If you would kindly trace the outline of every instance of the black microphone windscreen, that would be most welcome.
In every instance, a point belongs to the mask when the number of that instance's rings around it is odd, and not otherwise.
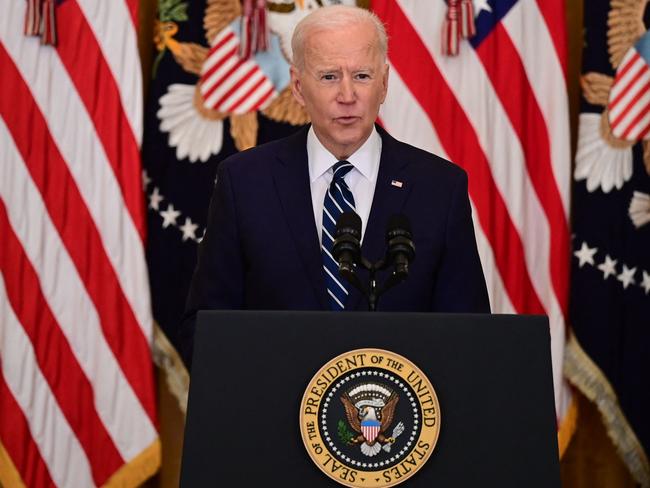
[[[387,234],[392,234],[395,230],[404,231],[411,235],[411,228],[409,219],[403,214],[393,214],[389,219],[387,227]]]
[[[336,233],[335,237],[339,236],[342,233],[351,233],[360,240],[361,230],[362,225],[361,218],[354,212],[343,212],[338,219],[336,225]]]

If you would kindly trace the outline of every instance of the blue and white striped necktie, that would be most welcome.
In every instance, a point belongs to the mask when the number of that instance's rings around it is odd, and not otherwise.
[[[338,273],[338,264],[332,254],[336,223],[340,215],[345,212],[355,212],[355,204],[353,196],[348,186],[344,180],[345,176],[354,166],[347,161],[339,161],[334,166],[334,175],[324,199],[322,226],[322,250],[327,290],[331,309],[335,311],[343,310],[348,293],[347,287]]]

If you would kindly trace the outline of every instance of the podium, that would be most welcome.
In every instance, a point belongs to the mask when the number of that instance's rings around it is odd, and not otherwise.
[[[550,351],[550,335],[546,317],[533,316],[393,313],[267,312],[206,311],[198,314],[181,472],[181,487],[237,486],[340,487],[314,464],[303,444],[299,426],[300,402],[310,380],[323,365],[344,352],[362,348],[384,349],[408,358],[428,377],[436,391],[441,413],[440,433],[434,451],[419,471],[400,486],[419,487],[560,487],[560,479]]]

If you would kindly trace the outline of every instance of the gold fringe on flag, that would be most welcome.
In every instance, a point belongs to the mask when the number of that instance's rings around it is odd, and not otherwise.
[[[0,440],[0,487],[25,488],[25,485],[20,475],[8,453]]]
[[[558,434],[558,448],[560,459],[563,456],[577,428],[578,412],[577,403],[575,398],[572,398],[571,402],[563,420],[562,421],[559,427]]]
[[[575,336],[571,333],[565,350],[564,371],[565,377],[572,383],[592,402],[597,406],[601,414],[603,423],[619,454],[637,483],[643,488],[650,488],[650,464],[642,446],[620,408],[616,394],[604,374],[584,351]]]
[[[189,373],[176,349],[172,345],[158,324],[154,321],[154,333],[153,354],[154,364],[164,372],[167,385],[171,393],[178,400],[179,410],[186,416],[189,387]]]
[[[129,462],[116,471],[103,486],[111,488],[121,487],[137,487],[157,472],[161,464],[161,446],[158,438],[149,447],[145,448],[142,452]],[[15,488],[23,488],[26,486],[14,464],[1,442],[0,443],[0,486]]]
[[[134,458],[115,472],[103,486],[108,488],[127,487],[135,487],[139,486],[145,481],[156,473],[160,467],[161,463],[161,447],[160,440],[156,439],[153,443]]]

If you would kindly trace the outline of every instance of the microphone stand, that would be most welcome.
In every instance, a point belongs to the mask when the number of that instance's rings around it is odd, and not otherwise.
[[[385,269],[389,267],[391,263],[386,257],[375,263],[368,261],[365,257],[361,256],[360,261],[361,266],[369,272],[369,279],[368,288],[365,287],[354,273],[353,277],[348,274],[343,275],[347,281],[357,288],[366,298],[368,302],[369,311],[376,311],[379,297],[387,291],[404,280],[407,275],[400,276],[394,271],[382,286],[378,286],[377,276],[377,272]]]

